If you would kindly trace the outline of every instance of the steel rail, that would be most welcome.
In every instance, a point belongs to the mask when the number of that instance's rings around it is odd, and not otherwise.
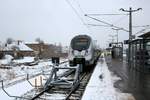
[[[80,82],[78,84],[74,85],[74,86],[68,94],[66,98],[65,99],[65,100],[69,100],[69,98],[74,91],[75,93],[75,90],[79,87],[80,83],[84,78],[87,74],[88,73],[85,73],[81,75]]]

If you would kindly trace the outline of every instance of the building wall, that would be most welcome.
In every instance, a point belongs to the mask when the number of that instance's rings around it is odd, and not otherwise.
[[[66,53],[62,53],[61,49],[62,51],[62,47],[60,46],[58,46],[50,44],[25,44],[28,46],[36,52],[37,52],[37,54],[40,58],[44,58],[59,57],[65,57],[68,55]]]

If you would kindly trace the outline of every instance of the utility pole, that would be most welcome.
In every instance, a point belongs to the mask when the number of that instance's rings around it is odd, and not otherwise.
[[[135,10],[132,10],[131,6],[129,9],[130,10],[126,10],[122,8],[119,10],[126,12],[130,13],[129,14],[129,42],[128,55],[128,62],[130,66],[130,61],[131,57],[130,59],[131,53],[131,46],[130,42],[132,41],[132,13],[143,9],[141,8],[139,8]]]
[[[111,37],[111,42],[114,43],[114,42],[115,38],[114,40],[115,35],[110,35],[109,33],[109,37]]]
[[[117,37],[117,46],[119,41],[118,31],[123,29],[121,28],[113,28],[111,29],[116,30],[117,35],[116,33]]]

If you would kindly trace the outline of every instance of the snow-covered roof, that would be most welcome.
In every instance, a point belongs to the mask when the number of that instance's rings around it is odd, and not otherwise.
[[[4,47],[3,50],[5,51],[9,50],[7,51],[12,50],[13,50],[14,47],[20,51],[34,51],[22,42],[18,43],[14,42],[10,44],[6,44],[8,45]]]
[[[33,42],[25,42],[25,44],[39,44],[39,43],[35,41]]]
[[[33,50],[23,43],[20,43],[19,48],[21,51],[33,51]]]

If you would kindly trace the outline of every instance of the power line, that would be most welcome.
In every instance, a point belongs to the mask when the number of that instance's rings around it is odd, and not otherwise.
[[[123,15],[130,15],[128,14],[87,14],[85,15],[94,16],[110,16]]]
[[[84,16],[88,16],[86,17],[90,18],[97,21],[107,25],[111,27],[113,27],[121,29],[127,32],[129,32],[129,31],[123,28],[121,28],[112,24],[109,23],[98,19],[87,15]]]
[[[75,13],[80,20],[83,24],[88,30],[90,32],[89,28],[87,27],[83,19],[77,11],[72,5],[69,0],[65,0]],[[80,8],[81,10],[81,7]]]
[[[103,25],[93,24],[87,24],[86,25],[93,26],[97,26],[108,27],[112,27],[107,25]]]
[[[84,11],[81,6],[79,2],[77,1],[79,0],[74,0],[78,6],[79,9],[83,15],[84,16],[85,15]],[[88,26],[87,23],[86,25],[84,20],[84,25],[85,25],[89,32],[94,33],[92,32],[91,31]]]
[[[150,25],[144,25],[140,26],[131,26],[134,28],[145,27],[150,27]]]
[[[122,16],[122,17],[118,19],[118,20],[113,23],[116,24],[120,22],[126,18],[126,16]]]
[[[146,28],[141,30],[134,34],[134,35],[139,34],[144,32],[145,30],[150,29],[150,27],[146,27]]]
[[[85,15],[94,16],[120,16],[125,15],[126,16],[130,14],[87,14]],[[120,18],[120,19],[113,23],[115,24],[119,22],[123,19],[124,19],[124,16]]]
[[[85,14],[82,8],[81,7],[80,2],[79,4],[78,0],[73,0],[76,1],[77,4],[80,10],[83,14]]]
[[[72,5],[69,0],[65,0],[69,5],[78,17],[80,19],[83,24],[85,24],[83,19],[82,19],[76,10]]]

